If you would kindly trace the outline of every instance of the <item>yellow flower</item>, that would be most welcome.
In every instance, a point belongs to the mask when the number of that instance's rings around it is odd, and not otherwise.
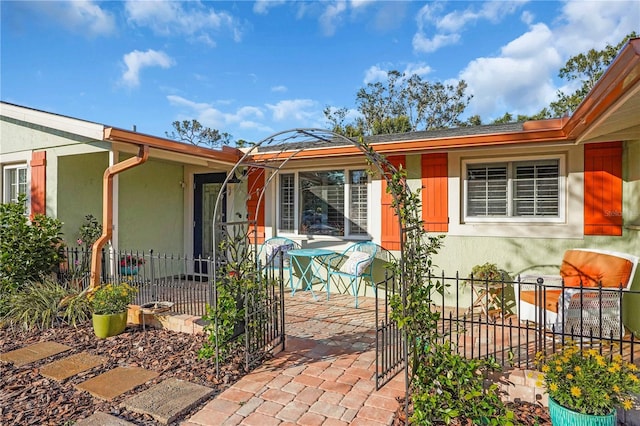
[[[616,372],[620,371],[621,368],[619,364],[615,363],[614,363],[609,367],[608,371],[612,373],[616,373]]]
[[[556,371],[558,372],[562,372],[562,368],[559,364],[557,367],[556,365]]]
[[[598,366],[603,367],[607,364],[606,363],[604,359],[601,355],[597,355],[596,357],[596,361],[598,365]]]
[[[551,383],[549,386],[550,391],[554,392],[558,390],[558,385],[555,383]]]
[[[579,372],[583,369],[579,366],[575,366],[574,369],[575,372]]]
[[[634,364],[630,363],[629,362],[627,366],[628,368],[628,369],[632,371],[636,371],[637,370],[637,366]]]
[[[637,382],[639,381],[638,377],[634,374],[630,373],[628,376],[631,381],[633,382]]]
[[[569,373],[566,376],[566,377],[568,380],[572,380],[574,378],[573,374]]]
[[[633,401],[629,399],[627,399],[623,401],[622,405],[624,409],[625,410],[629,410],[633,408]]]
[[[544,365],[542,368],[542,372],[546,373],[550,371],[550,367],[548,365]]]
[[[620,388],[619,386],[614,384],[612,388],[614,392],[618,393],[619,391],[620,393]]]
[[[580,388],[575,386],[572,387],[571,387],[570,391],[573,397],[579,397],[583,394]]]
[[[621,363],[622,361],[622,356],[618,354],[617,354],[613,357],[613,361],[617,363]]]

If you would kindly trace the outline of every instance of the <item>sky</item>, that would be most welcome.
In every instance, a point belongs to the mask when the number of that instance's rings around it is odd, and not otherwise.
[[[445,1],[439,2],[356,0],[302,1],[263,0],[253,1],[191,1],[183,2],[145,1],[0,1],[0,100],[11,103],[130,130],[165,137],[173,121],[197,119],[203,125],[231,134],[234,140],[259,141],[277,132],[302,127],[329,128],[323,111],[326,107],[347,108],[351,119],[357,117],[356,94],[359,89],[377,81],[384,81],[389,70],[418,75],[429,81],[455,84],[462,79],[468,84],[467,93],[473,96],[462,118],[478,114],[485,124],[507,113],[532,115],[556,99],[557,90],[574,91],[576,82],[560,80],[557,73],[573,55],[615,44],[632,31],[640,32],[640,1]]]

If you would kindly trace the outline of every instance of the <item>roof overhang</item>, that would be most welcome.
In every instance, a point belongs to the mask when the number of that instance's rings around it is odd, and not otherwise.
[[[640,140],[640,37],[629,41],[608,69],[573,115],[567,124],[569,137],[575,137],[578,143],[624,140]]]
[[[110,142],[119,144],[122,151],[129,152],[127,151],[135,152],[137,146],[146,145],[150,148],[150,157],[159,158],[188,163],[201,164],[209,167],[222,166],[232,166],[242,157],[242,152],[235,148],[225,146],[218,150],[210,149],[178,142],[171,140],[112,127],[104,127],[104,140]]]

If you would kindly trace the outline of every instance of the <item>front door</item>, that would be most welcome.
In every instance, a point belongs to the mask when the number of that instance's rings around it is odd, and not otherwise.
[[[226,177],[226,173],[194,174],[194,258],[198,259],[199,257],[203,259],[213,258],[214,251],[213,240],[214,218],[214,212],[218,194],[222,191],[223,183]],[[226,220],[226,194],[223,194],[221,206],[218,209],[218,216],[215,222],[222,222]],[[200,262],[196,259],[194,268],[196,274],[208,274],[206,262]]]

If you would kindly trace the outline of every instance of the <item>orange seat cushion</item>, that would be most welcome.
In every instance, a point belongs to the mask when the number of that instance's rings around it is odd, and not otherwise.
[[[625,288],[628,286],[633,265],[630,260],[613,255],[580,250],[566,250],[560,270],[560,274],[564,281],[565,287],[580,287],[581,284],[587,287],[598,287],[601,283],[603,287]]]
[[[545,290],[543,295],[545,306],[545,310],[554,312],[558,313],[558,301],[561,294],[563,290],[557,289],[551,290]],[[535,289],[530,291],[520,291],[520,301],[526,302],[535,306],[537,305],[537,298],[540,295],[537,295]]]

